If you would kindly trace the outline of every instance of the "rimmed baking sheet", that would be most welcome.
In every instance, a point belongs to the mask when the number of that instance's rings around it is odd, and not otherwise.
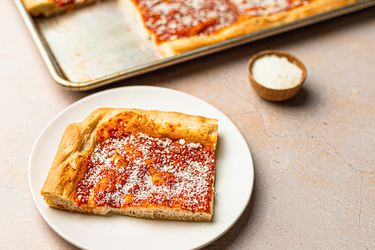
[[[50,18],[35,18],[30,16],[25,9],[21,0],[15,0],[18,8],[23,17],[42,56],[53,78],[61,85],[74,90],[87,90],[102,86],[123,79],[138,75],[185,61],[215,52],[270,36],[359,10],[375,5],[375,0],[361,0],[354,4],[328,12],[313,16],[290,23],[232,39],[167,58],[162,58],[146,35],[136,28],[136,23],[132,16],[124,11],[124,2],[129,0],[106,1]]]

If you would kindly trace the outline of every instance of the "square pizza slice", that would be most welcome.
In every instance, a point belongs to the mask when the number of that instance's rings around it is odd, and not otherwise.
[[[210,221],[213,215],[215,172],[215,151],[217,139],[218,120],[172,112],[151,111],[131,109],[99,109],[87,117],[83,122],[69,125],[65,132],[41,193],[49,206],[65,210],[105,215],[110,212],[139,217],[192,221]]]
[[[87,5],[100,0],[22,0],[23,3],[26,9],[31,15],[36,16],[44,16],[46,17],[60,13],[70,9],[74,9],[84,5]]]
[[[284,24],[303,18],[324,12],[356,2],[356,0],[131,0],[136,9],[144,26],[154,42],[165,56],[172,56],[187,51],[258,31]]]

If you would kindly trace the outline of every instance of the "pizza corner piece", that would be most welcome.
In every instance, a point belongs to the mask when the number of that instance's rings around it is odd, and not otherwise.
[[[48,175],[41,192],[44,199],[50,207],[71,211],[104,215],[112,213],[144,218],[191,221],[212,221],[214,206],[215,180],[215,150],[217,142],[218,121],[213,119],[174,112],[166,112],[151,110],[125,109],[114,109],[106,108],[94,111],[83,122],[71,124],[66,128]]]
[[[99,1],[100,0],[22,0],[24,6],[29,13],[33,16],[42,16],[47,17],[51,16],[70,10]]]

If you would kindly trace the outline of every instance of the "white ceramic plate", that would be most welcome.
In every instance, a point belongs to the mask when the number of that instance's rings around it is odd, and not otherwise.
[[[225,233],[238,219],[248,204],[251,195],[253,184],[253,165],[251,155],[246,142],[234,124],[220,111],[206,102],[185,93],[163,88],[138,86],[119,88],[98,93],[85,98],[68,107],[53,119],[43,130],[34,144],[29,161],[29,184],[33,198],[40,213],[47,223],[62,237],[78,247],[92,249],[124,248],[129,249],[193,249],[207,245]],[[219,138],[217,151],[216,176],[216,191],[214,213],[214,218],[212,222],[185,222],[163,221],[133,218],[119,215],[101,216],[72,213],[49,208],[43,200],[40,191],[47,175],[64,129],[68,124],[81,121],[90,113],[99,107],[123,107],[172,111],[177,111],[189,114],[200,115],[219,119]]]

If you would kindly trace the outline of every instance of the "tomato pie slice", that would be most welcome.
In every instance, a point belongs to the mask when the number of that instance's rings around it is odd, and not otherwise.
[[[100,0],[22,0],[23,4],[24,2],[25,7],[31,15],[36,16],[45,16],[45,17],[57,14],[70,9],[74,9],[84,5],[87,5]]]
[[[215,171],[215,149],[217,141],[217,120],[173,112],[150,111],[131,109],[99,109],[86,118],[83,122],[69,125],[64,134],[47,178],[41,192],[45,200],[49,206],[65,210],[105,215],[110,212],[139,217],[193,221],[210,221],[213,215]]]
[[[356,2],[356,0],[131,0],[134,6],[135,6],[144,26],[163,55],[168,56],[174,55],[197,48],[223,41],[236,37],[284,24],[313,15],[324,12]]]

